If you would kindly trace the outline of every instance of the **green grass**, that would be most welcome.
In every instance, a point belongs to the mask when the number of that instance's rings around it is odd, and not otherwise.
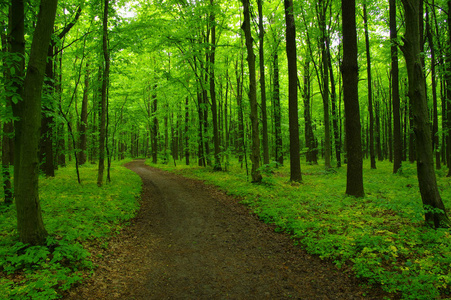
[[[107,183],[101,188],[96,186],[97,165],[88,165],[81,167],[80,171],[82,182],[81,186],[77,182],[74,167],[61,168],[56,174],[55,178],[40,178],[40,196],[45,226],[49,234],[47,241],[47,246],[40,246],[28,247],[18,241],[16,229],[16,214],[14,204],[8,208],[0,207],[0,299],[56,299],[61,297],[61,292],[70,288],[73,284],[81,281],[90,274],[94,267],[91,258],[90,245],[103,243],[110,235],[118,231],[139,209],[138,198],[141,188],[141,179],[134,173],[116,163],[112,166],[111,175],[112,183]]]
[[[172,165],[158,165],[158,167],[192,177],[201,179],[218,186],[232,195],[242,197],[242,202],[250,207],[263,221],[277,225],[278,230],[289,232],[293,237],[294,241],[312,253],[333,261],[338,267],[352,270],[357,277],[366,278],[369,284],[380,284],[384,290],[401,294],[404,299],[431,299],[449,297],[451,290],[451,236],[449,230],[428,228],[424,224],[423,210],[416,175],[416,166],[408,163],[403,163],[402,175],[392,175],[392,165],[387,162],[378,162],[376,171],[369,168],[369,161],[364,161],[364,177],[365,197],[361,199],[345,196],[346,176],[346,166],[336,170],[338,172],[325,172],[322,165],[302,165],[303,183],[294,185],[289,182],[289,170],[286,166],[266,173],[262,184],[252,184],[244,171],[236,166],[231,166],[229,172],[214,172],[209,168],[189,167],[179,164],[177,168]],[[446,207],[451,209],[451,180],[445,177],[445,169],[437,172],[440,192]]]

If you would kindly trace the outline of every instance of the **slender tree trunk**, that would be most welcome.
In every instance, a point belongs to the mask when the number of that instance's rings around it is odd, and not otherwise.
[[[407,67],[409,86],[409,96],[412,107],[417,156],[417,175],[422,199],[425,212],[425,219],[427,224],[436,227],[449,227],[450,221],[447,216],[446,211],[438,190],[433,160],[431,132],[426,95],[426,89],[423,68],[421,60],[420,33],[420,22],[419,13],[421,0],[402,0],[405,13],[406,29],[404,40],[404,44],[401,49],[405,57]],[[448,1],[449,8],[451,9],[451,1]]]
[[[390,26],[390,38],[392,42],[391,49],[391,91],[392,95],[393,117],[393,173],[396,173],[400,170],[402,162],[402,148],[401,125],[400,107],[399,84],[398,54],[397,37],[396,12],[396,0],[389,0]]]
[[[361,131],[359,102],[358,101],[358,75],[357,52],[357,41],[355,13],[355,0],[342,0],[342,20],[343,42],[343,61],[342,65],[343,83],[343,90],[345,109],[345,115],[346,119],[345,124],[346,129],[347,157],[348,162],[347,169],[347,181],[346,194],[358,197],[364,197],[362,162]]]
[[[103,78],[102,83],[100,112],[99,135],[99,158],[98,171],[97,184],[99,187],[103,185],[103,178],[105,159],[105,151],[106,129],[106,119],[107,111],[106,113],[108,97],[107,93],[109,81],[110,59],[109,55],[108,42],[108,18],[109,0],[104,0],[103,28],[103,34],[102,43],[103,47],[104,67]]]
[[[325,17],[326,19],[327,5],[324,0],[320,0],[318,3],[318,7],[319,11],[318,15],[319,19],[320,35],[320,44],[322,64],[321,65],[321,75],[323,88],[322,89],[323,110],[324,122],[324,129],[325,133],[324,138],[324,154],[325,166],[326,170],[331,168],[331,149],[330,126],[329,101],[329,94],[328,57],[326,51],[326,41],[327,37],[326,26]]]
[[[335,148],[335,152],[337,163],[337,167],[341,167],[341,141],[339,131],[338,121],[339,117],[337,114],[336,101],[337,95],[336,97],[335,80],[332,64],[330,49],[330,40],[328,37],[326,40],[326,48],[328,67],[330,75],[331,89],[331,104],[332,122],[334,138]]]
[[[89,63],[86,66],[86,71],[84,81],[84,88],[82,104],[80,119],[79,134],[79,164],[82,165],[86,163],[87,159],[86,151],[87,149],[87,134],[88,112],[88,102],[89,80]]]
[[[252,182],[261,182],[262,178],[259,168],[260,168],[260,145],[258,125],[258,108],[256,96],[256,83],[255,60],[255,55],[253,51],[253,42],[251,30],[250,11],[250,7],[249,0],[242,0],[244,11],[244,21],[242,25],[242,28],[245,34],[245,38],[248,57],[247,57],[249,72],[249,94],[251,113],[250,112],[252,139],[252,151],[251,155],[252,167],[251,172]]]
[[[152,159],[152,163],[156,164],[158,160],[158,121],[156,113],[157,113],[158,101],[157,97],[156,92],[157,85],[155,83],[152,93],[152,118],[153,118],[151,134]]]
[[[5,104],[5,111],[6,119],[3,124],[2,147],[2,173],[4,197],[4,203],[8,205],[12,204],[13,200],[12,186],[11,183],[10,166],[12,162],[11,158],[12,145],[14,131],[13,128],[12,114],[11,101],[11,96],[7,96]],[[7,95],[11,91],[11,76],[9,68],[4,68],[3,77],[3,83]],[[2,32],[1,37],[2,51],[4,55],[3,63],[6,65],[6,56],[9,50],[6,32]]]
[[[289,125],[290,147],[290,180],[293,181],[298,182],[302,181],[302,178],[300,162],[300,147],[299,132],[298,109],[298,94],[297,84],[298,80],[297,75],[297,64],[296,41],[295,23],[293,9],[293,0],[284,0],[286,25],[286,47],[288,66],[288,75],[289,93],[288,97],[289,107]]]
[[[263,21],[262,0],[257,0],[259,19],[259,56],[260,78],[261,104],[261,111],[262,133],[263,161],[263,164],[269,164],[269,150],[268,133],[267,118],[266,95],[265,76],[264,53],[264,34]]]
[[[438,102],[437,98],[436,65],[435,45],[433,39],[432,31],[431,28],[429,16],[429,11],[427,8],[426,14],[427,18],[426,23],[426,29],[428,41],[430,47],[431,55],[431,75],[433,106],[433,118],[432,133],[433,151],[435,152],[436,162],[435,160],[436,165],[436,169],[441,169],[440,154],[440,150],[438,130]]]
[[[368,29],[368,21],[366,5],[364,1],[363,8],[363,14],[364,14],[363,18],[364,22],[365,38],[366,51],[367,69],[367,79],[368,99],[369,121],[369,143],[370,159],[371,169],[376,169],[376,164],[374,144],[374,127],[373,104],[373,99],[371,69],[371,62],[370,49]]]
[[[189,132],[188,134],[189,126],[189,99],[190,98],[186,97],[185,104],[185,126],[184,130],[185,136],[185,164],[188,165],[190,164],[190,153],[189,148],[190,150],[189,143]]]
[[[47,53],[55,17],[57,5],[57,0],[42,0],[34,33],[27,70],[23,86],[22,102],[14,107],[14,114],[19,120],[20,125],[15,132],[21,147],[16,147],[15,176],[15,192],[17,215],[17,226],[20,242],[35,245],[43,245],[48,235],[43,223],[40,205],[38,187],[38,177],[39,173],[38,158],[39,133],[41,112],[41,93],[43,84]],[[24,21],[22,2],[16,7],[16,1],[13,1],[12,11],[15,16],[23,19],[19,21],[13,17],[13,25]]]
[[[211,28],[211,49],[209,57],[210,59],[210,91],[211,105],[213,128],[214,154],[214,164],[213,169],[217,171],[222,170],[221,163],[220,142],[218,126],[218,112],[216,95],[215,78],[215,61],[216,39],[216,34],[215,15],[212,11],[210,18]],[[213,9],[213,0],[210,0],[210,4]]]
[[[284,159],[283,155],[283,151],[281,123],[281,117],[280,94],[279,70],[278,55],[277,50],[275,50],[274,55],[273,61],[274,79],[273,86],[274,84],[273,90],[274,89],[273,93],[274,111],[274,120],[275,142],[275,160],[281,165],[283,165]]]
[[[243,167],[244,145],[245,138],[244,133],[244,120],[242,103],[243,87],[243,81],[244,79],[243,74],[244,72],[243,59],[241,56],[240,65],[240,69],[238,69],[238,61],[236,68],[237,90],[237,96],[238,118],[238,135],[237,144],[238,160],[242,168]]]
[[[304,110],[305,130],[305,134],[304,132],[306,146],[308,149],[306,153],[306,162],[310,164],[314,162],[312,158],[314,149],[314,140],[312,127],[310,107],[310,57],[307,57],[304,63],[304,87],[303,96]]]

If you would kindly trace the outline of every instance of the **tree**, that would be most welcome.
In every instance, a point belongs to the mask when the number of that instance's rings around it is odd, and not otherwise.
[[[263,9],[262,0],[257,0],[258,12],[259,41],[259,56],[260,78],[261,102],[262,133],[263,155],[263,164],[269,164],[269,150],[268,137],[267,118],[266,95],[265,71],[264,56],[264,39],[263,16]]]
[[[373,101],[371,69],[371,64],[370,45],[368,29],[368,25],[367,6],[365,1],[363,7],[363,16],[365,36],[366,55],[367,63],[367,74],[368,100],[369,122],[369,141],[370,159],[371,169],[376,169],[376,164],[374,144],[374,122],[375,124],[373,113]]]
[[[17,119],[15,126],[16,145],[15,150],[15,178],[14,182],[17,213],[17,225],[20,241],[32,245],[44,244],[48,234],[43,223],[40,205],[38,185],[39,166],[38,161],[39,130],[41,119],[41,93],[43,84],[47,53],[56,13],[57,0],[42,0],[34,33],[25,77],[23,85],[22,100],[13,106],[13,113]],[[13,26],[20,23],[24,18],[23,2],[19,0],[13,0],[12,5],[13,14],[11,21]],[[18,31],[13,37],[15,43],[24,41]],[[12,52],[18,48],[12,47]]]
[[[297,82],[298,84],[297,71],[296,35],[293,11],[293,0],[284,0],[286,27],[286,49],[288,65],[289,95],[289,126],[290,148],[290,180],[298,182],[302,181],[302,178],[300,162],[300,149],[299,132]]]
[[[106,127],[107,104],[108,98],[107,92],[108,93],[109,76],[110,68],[110,61],[108,45],[108,14],[109,0],[104,0],[103,27],[102,47],[103,51],[104,63],[104,67],[102,83],[101,96],[100,114],[99,135],[99,160],[98,169],[97,184],[99,187],[103,185],[103,175],[104,171],[105,151]]]
[[[426,95],[426,88],[422,62],[421,58],[420,35],[420,20],[419,16],[421,0],[402,0],[405,16],[406,28],[401,49],[404,55],[406,62],[409,88],[408,95],[411,103],[413,119],[413,128],[415,135],[417,158],[417,174],[421,196],[425,213],[425,220],[428,225],[436,227],[449,227],[450,223],[443,203],[438,190],[435,173],[432,149],[431,130]],[[451,8],[451,0],[449,3],[449,8]]]
[[[389,24],[390,28],[391,50],[391,80],[393,115],[393,173],[396,173],[400,170],[402,162],[402,149],[400,111],[399,81],[398,58],[397,34],[396,17],[396,0],[389,0],[389,11],[390,17]]]
[[[358,98],[358,75],[357,52],[357,41],[355,11],[355,0],[342,0],[342,23],[343,45],[343,61],[342,65],[343,87],[343,92],[345,108],[345,122],[347,150],[347,181],[346,194],[357,197],[364,197],[362,158],[360,112]]]
[[[244,21],[242,25],[242,28],[245,34],[245,41],[247,50],[248,58],[247,57],[249,72],[249,97],[251,110],[250,114],[252,137],[252,151],[251,155],[252,167],[251,172],[252,182],[261,182],[262,178],[259,168],[260,168],[260,146],[258,124],[258,108],[256,96],[256,82],[255,59],[255,55],[253,51],[253,41],[251,32],[250,9],[249,0],[242,0],[243,6]]]
[[[213,11],[210,14],[211,36],[211,50],[209,54],[210,62],[210,94],[212,115],[213,127],[214,153],[214,164],[213,168],[218,171],[222,170],[221,166],[220,147],[218,124],[218,115],[216,95],[215,78],[215,61],[216,39],[216,27],[215,12]],[[214,10],[213,0],[210,0],[210,7]]]

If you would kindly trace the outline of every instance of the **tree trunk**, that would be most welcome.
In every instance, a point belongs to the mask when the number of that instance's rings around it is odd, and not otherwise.
[[[338,121],[339,117],[337,114],[336,101],[337,95],[336,97],[335,80],[332,64],[330,49],[330,40],[327,36],[326,43],[326,48],[328,67],[330,75],[331,89],[331,104],[332,122],[334,138],[335,148],[335,152],[337,163],[337,167],[341,167],[341,141],[339,131]]]
[[[437,170],[441,168],[440,155],[440,149],[438,131],[438,104],[437,97],[436,66],[435,46],[433,38],[431,27],[431,22],[429,16],[429,10],[427,6],[426,15],[426,31],[428,42],[430,48],[431,54],[431,83],[433,103],[433,114],[432,137],[432,146],[435,153],[436,161],[435,160]]]
[[[436,227],[449,227],[450,221],[447,216],[446,211],[438,190],[437,185],[433,159],[431,133],[426,94],[426,89],[423,68],[421,61],[420,34],[420,25],[419,12],[421,0],[402,0],[405,13],[406,29],[404,40],[404,44],[401,49],[405,57],[407,68],[409,87],[408,95],[412,106],[412,116],[413,114],[417,159],[417,174],[425,215],[426,224]],[[451,9],[451,1],[448,1],[449,7]]]
[[[276,49],[274,53],[273,63],[274,79],[273,86],[274,84],[273,90],[274,115],[275,147],[275,160],[282,166],[284,161],[283,154],[282,142],[281,119],[280,93],[279,71],[278,54]]]
[[[54,94],[54,78],[55,80],[53,69],[53,51],[54,49],[50,44],[48,48],[47,61],[45,71],[47,80],[46,85],[45,92],[48,96],[48,100],[43,105],[43,110],[41,118],[41,127],[40,150],[40,157],[41,169],[46,176],[47,177],[55,177],[54,169],[55,171],[53,149],[53,128],[55,123],[53,115],[54,113],[54,99],[52,98]]]
[[[323,0],[319,0],[317,6],[317,13],[319,21],[320,35],[320,39],[321,63],[321,72],[322,86],[321,93],[322,91],[323,110],[324,132],[324,152],[325,168],[326,170],[331,168],[331,149],[330,126],[329,101],[329,94],[328,57],[326,51],[326,38],[327,34],[326,29],[326,23],[325,21],[327,9],[327,3]]]
[[[288,75],[289,93],[288,97],[289,107],[289,125],[290,147],[290,180],[293,181],[298,182],[302,181],[302,178],[300,162],[300,147],[299,132],[298,109],[297,70],[296,38],[294,14],[293,9],[293,0],[284,0],[286,25],[286,47],[288,66]]]
[[[391,47],[391,88],[392,96],[393,118],[393,173],[396,173],[400,170],[402,162],[402,150],[401,127],[400,107],[399,84],[398,54],[397,37],[396,12],[396,0],[389,0],[390,26],[390,38],[392,42]]]
[[[343,61],[342,65],[343,85],[343,92],[345,108],[345,115],[346,119],[345,123],[347,150],[347,158],[348,162],[347,169],[347,181],[346,194],[357,197],[364,197],[364,192],[363,181],[361,135],[360,112],[358,99],[358,75],[357,52],[357,41],[355,13],[355,0],[342,0],[342,21],[343,43]]]
[[[261,111],[262,133],[263,161],[263,164],[269,164],[269,148],[268,135],[267,118],[266,95],[265,76],[264,53],[264,36],[263,19],[262,4],[262,0],[257,0],[259,19],[259,25],[258,23],[259,31],[259,57],[260,79],[261,101]]]
[[[22,103],[15,107],[15,115],[19,120],[20,126],[15,130],[20,142],[20,147],[16,147],[16,155],[15,168],[17,168],[15,175],[15,190],[17,214],[17,224],[20,242],[33,245],[43,245],[48,235],[43,223],[40,205],[38,187],[38,177],[39,173],[38,160],[38,149],[40,133],[41,101],[41,94],[43,83],[48,47],[54,23],[57,5],[57,0],[42,0],[34,33],[27,70],[25,78],[22,99]],[[16,11],[18,15],[23,21],[23,6]],[[12,12],[18,8],[14,6],[16,1],[13,1]]]
[[[106,129],[106,119],[107,111],[106,113],[108,97],[107,93],[109,82],[110,61],[108,45],[108,18],[109,0],[104,0],[103,28],[103,37],[102,39],[104,63],[104,69],[102,82],[101,99],[100,112],[99,135],[99,160],[98,169],[97,184],[99,187],[103,185],[103,178],[105,159],[105,151]]]
[[[188,165],[190,164],[190,153],[189,148],[190,150],[189,143],[189,136],[188,132],[189,126],[189,99],[190,98],[186,97],[185,104],[185,126],[184,130],[185,138],[185,152],[184,150],[185,156],[185,164]]]
[[[258,108],[256,96],[256,82],[255,59],[255,55],[253,51],[253,42],[251,30],[250,11],[250,7],[249,0],[242,0],[244,10],[244,21],[242,25],[242,28],[245,34],[245,38],[248,57],[247,57],[249,72],[249,96],[251,112],[250,113],[251,124],[252,140],[252,151],[251,155],[252,167],[251,172],[252,182],[261,182],[262,178],[259,168],[260,168],[260,145],[258,125]]]
[[[8,205],[12,204],[13,200],[13,196],[11,182],[10,167],[12,162],[11,158],[12,144],[13,139],[12,138],[14,133],[13,126],[12,115],[11,100],[11,96],[6,96],[5,109],[6,119],[3,124],[2,147],[2,179],[4,195],[4,203]],[[5,89],[5,93],[9,93],[11,88],[11,76],[9,68],[3,68],[3,84]],[[4,55],[3,64],[6,65],[6,60],[8,49],[8,45],[7,36],[6,32],[2,32],[1,37],[2,51]],[[2,26],[4,25],[2,21]]]
[[[214,154],[214,164],[213,169],[217,171],[222,170],[221,165],[220,140],[219,136],[218,123],[218,114],[216,94],[215,81],[215,62],[216,40],[216,34],[215,15],[212,11],[210,18],[211,26],[211,49],[209,57],[210,59],[210,91],[211,105],[213,128]],[[210,4],[213,10],[213,0],[210,0]]]
[[[366,4],[365,2],[363,5],[363,16],[365,36],[366,55],[367,65],[367,77],[368,99],[369,121],[369,145],[370,159],[371,169],[376,169],[376,164],[374,144],[374,123],[373,108],[372,87],[371,66],[371,62],[370,49],[368,29],[368,22]]]
[[[152,124],[151,137],[152,159],[152,163],[156,164],[158,160],[158,119],[156,114],[157,112],[158,101],[156,93],[157,84],[156,86],[156,83],[152,92],[152,116],[153,120]]]
[[[87,160],[86,149],[87,151],[87,133],[88,111],[88,102],[89,80],[89,64],[86,64],[86,71],[84,81],[84,87],[82,105],[80,119],[80,125],[78,130],[79,132],[79,151],[80,151],[78,155],[79,159],[79,165],[85,164]]]

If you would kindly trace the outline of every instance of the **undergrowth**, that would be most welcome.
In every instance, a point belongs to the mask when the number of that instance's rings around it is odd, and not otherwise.
[[[289,183],[289,167],[271,168],[271,172],[265,172],[262,184],[252,184],[244,171],[236,166],[230,166],[228,172],[214,172],[209,168],[163,165],[158,167],[209,182],[218,186],[232,195],[241,197],[243,203],[249,206],[263,221],[277,225],[278,230],[290,233],[295,242],[303,246],[306,250],[323,258],[331,260],[340,268],[352,269],[357,277],[364,278],[371,284],[378,284],[386,291],[399,294],[405,299],[435,299],[449,297],[451,290],[451,236],[448,229],[431,229],[424,225],[424,213],[419,192],[415,164],[403,163],[402,174],[392,174],[392,165],[387,162],[379,162],[376,170],[369,169],[369,162],[365,162],[364,177],[365,197],[361,199],[345,196],[346,174],[346,166],[335,170],[337,172],[325,172],[322,165],[302,165],[303,181],[300,185]],[[440,192],[446,208],[451,208],[451,182],[445,175],[445,170],[437,172]]]
[[[80,168],[82,184],[77,184],[74,167],[60,168],[54,178],[40,178],[40,197],[43,214],[44,223],[49,235],[46,246],[36,246],[30,247],[18,241],[16,226],[16,213],[14,205],[0,208],[0,299],[56,299],[61,297],[61,292],[70,288],[73,284],[81,281],[88,276],[94,268],[91,257],[90,245],[100,243],[113,233],[118,232],[125,222],[134,216],[138,208],[138,197],[141,187],[141,182],[138,175],[114,162],[111,171],[112,183],[106,183],[100,188],[96,186],[97,165],[85,165]]]

